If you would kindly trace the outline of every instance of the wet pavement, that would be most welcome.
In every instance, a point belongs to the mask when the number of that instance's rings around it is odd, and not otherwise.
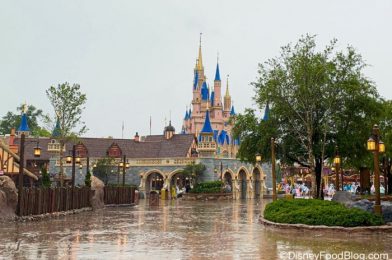
[[[364,254],[389,252],[392,257],[392,234],[382,236],[360,237],[353,238],[316,235],[310,235],[303,232],[288,233],[266,230],[257,221],[266,202],[249,201],[219,202],[212,202],[168,201],[158,207],[149,207],[143,199],[139,205],[134,207],[110,207],[103,210],[32,222],[0,224],[0,259],[7,259],[313,259],[311,258],[299,258],[305,254],[325,252],[325,254],[347,252]]]

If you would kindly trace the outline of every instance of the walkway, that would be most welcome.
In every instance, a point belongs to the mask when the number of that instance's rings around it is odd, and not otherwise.
[[[179,200],[167,202],[157,208],[149,208],[145,201],[141,201],[141,205],[131,208],[107,208],[98,212],[87,212],[45,221],[5,224],[0,224],[0,258],[35,259],[170,259],[275,259],[284,252],[309,252],[318,253],[319,251],[338,252],[349,250],[361,253],[366,252],[392,252],[391,237],[375,237],[352,240],[348,239],[317,237],[310,237],[305,234],[286,234],[264,230],[257,221],[264,204],[253,201],[243,202],[189,202]]]

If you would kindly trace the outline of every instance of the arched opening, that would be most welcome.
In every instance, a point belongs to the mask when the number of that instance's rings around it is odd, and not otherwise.
[[[247,190],[247,183],[246,172],[244,170],[240,170],[239,175],[238,173],[238,178],[240,189],[240,199],[245,199],[248,197],[246,196]]]
[[[185,175],[180,171],[171,176],[170,183],[171,190],[173,188],[174,188],[176,193],[175,193],[177,197],[182,196],[182,194],[189,192],[191,188],[193,181],[192,179]]]
[[[146,192],[147,197],[149,193],[154,190],[160,192],[160,191],[163,187],[164,183],[164,177],[161,173],[157,172],[152,172],[154,173],[149,174],[146,180],[146,186],[145,184]]]
[[[252,173],[252,178],[254,190],[254,197],[256,198],[260,198],[261,192],[261,177],[260,170],[257,168],[255,168]]]
[[[233,190],[232,176],[230,172],[225,172],[223,176],[223,181],[226,193],[227,192],[232,192]]]

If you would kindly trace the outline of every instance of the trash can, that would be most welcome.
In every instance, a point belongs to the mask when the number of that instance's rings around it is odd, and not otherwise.
[[[149,195],[149,206],[159,206],[159,193],[156,191],[151,191]]]

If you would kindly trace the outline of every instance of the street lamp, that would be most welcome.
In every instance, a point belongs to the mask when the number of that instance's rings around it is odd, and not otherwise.
[[[272,183],[273,193],[272,198],[274,202],[277,198],[276,189],[276,176],[275,165],[276,161],[275,156],[275,140],[272,136],[271,141],[271,153],[272,173]]]
[[[262,157],[258,152],[255,157],[257,163],[260,163],[262,159]]]
[[[37,140],[37,143],[35,148],[34,149],[34,157],[40,157],[41,155],[41,148],[39,146],[39,140]]]
[[[379,125],[374,125],[372,131],[372,136],[368,139],[367,144],[367,150],[374,153],[374,170],[375,178],[374,182],[375,190],[375,197],[376,195],[375,201],[374,212],[379,215],[381,215],[380,191],[380,182],[379,161],[379,154],[385,152],[385,144],[381,141],[380,136],[380,130],[378,126]]]
[[[339,191],[340,186],[339,183],[339,176],[341,160],[338,150],[338,148],[336,145],[335,150],[335,156],[333,160],[334,164],[336,168],[336,172],[335,170],[336,175],[335,186],[337,191]],[[342,179],[342,191],[343,189],[343,177]]]

